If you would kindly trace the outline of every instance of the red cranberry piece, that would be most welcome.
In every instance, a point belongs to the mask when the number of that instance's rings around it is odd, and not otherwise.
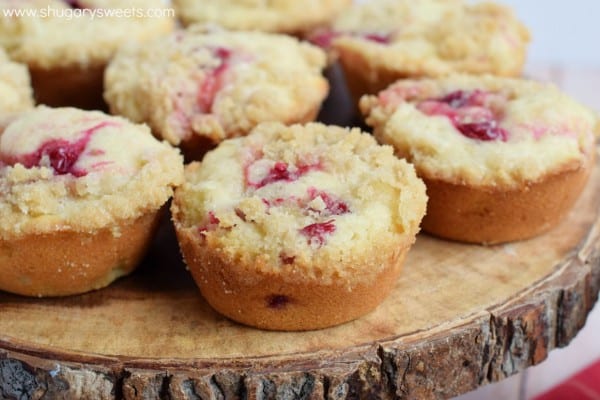
[[[219,60],[219,64],[217,67],[205,70],[205,77],[200,86],[197,99],[198,105],[201,112],[206,113],[211,112],[215,97],[222,87],[224,82],[224,75],[228,68],[232,52],[227,49],[220,47],[212,50],[212,55]]]
[[[313,200],[319,197],[322,199],[325,204],[325,208],[327,212],[331,215],[340,215],[345,214],[350,212],[349,206],[343,201],[334,197],[331,195],[323,191],[319,191],[312,187],[308,189],[310,200]]]
[[[288,305],[290,301],[289,297],[279,294],[274,294],[272,295],[267,297],[266,300],[267,307],[274,309],[281,309]]]
[[[374,33],[358,32],[339,32],[324,30],[311,35],[308,40],[312,43],[322,48],[328,49],[327,48],[331,47],[333,40],[341,36],[348,36],[360,38],[370,41],[382,44],[386,44],[390,43],[391,39],[391,34]]]
[[[283,180],[288,181],[293,180],[293,177],[288,168],[288,164],[280,161],[275,163],[275,164],[271,169],[266,177],[259,183],[259,187],[265,186],[274,182]]]
[[[230,58],[232,53],[231,50],[221,47],[219,47],[215,49],[214,48],[213,53],[214,55],[221,60],[222,63],[226,61]],[[223,66],[223,65],[221,64],[218,68],[224,67]]]
[[[317,32],[309,37],[309,41],[313,44],[320,47],[325,49],[330,47],[334,39],[340,36],[340,33],[332,31],[326,30]]]
[[[485,101],[486,93],[480,90],[466,91],[461,90],[457,90],[446,95],[438,99],[433,99],[433,101],[441,102],[447,104],[454,109],[458,109],[466,107],[483,106]]]
[[[286,199],[282,198],[278,198],[271,200],[265,199],[267,198],[261,198],[262,201],[267,207],[278,206],[284,203]]]
[[[309,244],[314,244],[320,247],[324,244],[326,240],[326,236],[331,234],[335,232],[336,228],[334,220],[330,220],[325,222],[312,224],[305,227],[300,230],[300,233],[308,238]]]
[[[31,168],[40,165],[42,158],[47,157],[55,174],[60,175],[70,174],[79,177],[87,175],[87,171],[76,169],[75,165],[85,150],[92,136],[99,130],[107,126],[114,125],[112,122],[105,121],[83,132],[82,138],[72,142],[62,139],[54,139],[43,143],[35,152],[8,160],[10,164],[22,163],[26,168]]]
[[[333,199],[326,194],[321,194],[321,198],[322,198],[326,205],[326,209],[333,215],[341,215],[350,212],[348,205],[342,201],[337,199]]]
[[[215,215],[213,211],[210,211],[208,214],[209,219],[209,223],[213,225],[217,225],[221,222],[220,221]]]
[[[271,200],[264,198],[260,199],[262,200],[263,204],[265,204],[267,208],[266,212],[269,216],[270,214],[270,208],[279,206],[285,203],[286,199],[282,198],[278,198]]]
[[[389,44],[391,41],[391,34],[369,33],[365,34],[363,34],[360,36],[367,40],[378,43],[383,44]]]
[[[279,181],[292,182],[314,169],[320,168],[319,164],[311,165],[303,165],[305,164],[298,165],[294,171],[290,171],[288,164],[282,161],[277,161],[271,168],[263,179],[258,182],[251,182],[249,179],[249,173],[248,169],[253,165],[251,164],[246,167],[246,184],[251,187],[258,189],[265,186]]]
[[[294,256],[289,256],[284,253],[281,253],[279,258],[280,258],[282,264],[287,265],[293,264],[295,260],[296,257]]]
[[[246,222],[246,215],[241,209],[237,208],[234,209],[236,210],[234,210],[236,214],[242,221]]]
[[[101,156],[107,153],[103,150],[99,149],[92,149],[94,150],[90,150],[87,154],[90,156]]]
[[[449,104],[453,108],[461,108],[470,105],[471,93],[462,90],[458,90],[450,93],[439,99],[437,101]]]
[[[508,140],[508,132],[498,126],[498,122],[493,112],[485,106],[486,93],[480,90],[469,91],[457,90],[437,99],[432,99],[426,100],[417,105],[418,109],[428,115],[442,115],[449,118],[458,131],[468,138],[477,140],[486,141],[499,140],[504,141]]]
[[[57,174],[62,175],[73,172],[73,166],[77,161],[82,151],[81,146],[71,145],[65,141],[56,141],[54,142],[49,142],[45,147],[43,151],[49,158],[51,166]]]
[[[207,218],[208,220],[206,223],[198,228],[198,232],[204,237],[206,232],[213,230],[218,226],[220,222],[219,218],[217,218],[213,211],[209,211]]]
[[[508,133],[503,129],[497,126],[496,121],[490,121],[478,122],[474,123],[456,124],[457,129],[465,136],[469,138],[484,141],[488,141],[499,140],[506,141],[508,137]]]

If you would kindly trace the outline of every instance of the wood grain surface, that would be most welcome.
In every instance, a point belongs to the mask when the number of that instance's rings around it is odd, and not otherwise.
[[[80,296],[57,299],[30,299],[0,293],[0,393],[3,398],[40,398],[42,394],[67,398],[161,398],[183,399],[256,398],[363,398],[370,393],[379,397],[440,398],[463,393],[487,382],[496,381],[543,360],[550,349],[565,345],[578,332],[597,296],[600,279],[599,171],[597,167],[585,192],[568,218],[558,227],[540,238],[508,245],[484,247],[452,243],[421,235],[408,257],[404,271],[392,295],[374,312],[353,322],[330,329],[296,333],[267,332],[238,325],[214,313],[202,299],[183,266],[167,222],[141,269],[109,288]]]
[[[375,312],[353,322],[325,330],[295,333],[269,332],[241,326],[216,314],[203,300],[182,263],[169,221],[165,220],[150,252],[139,271],[106,289],[75,297],[48,299],[29,299],[0,292],[0,399],[266,399],[447,398],[507,377],[545,359],[551,349],[567,345],[582,327],[600,288],[600,168],[598,164],[584,193],[568,217],[553,231],[531,240],[506,245],[486,247],[452,243],[420,234],[391,296]]]

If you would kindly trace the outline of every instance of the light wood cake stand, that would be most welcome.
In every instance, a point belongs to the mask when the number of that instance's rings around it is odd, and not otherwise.
[[[0,292],[0,398],[179,399],[265,399],[440,398],[453,396],[508,376],[544,360],[551,349],[567,345],[585,323],[586,317],[596,300],[600,283],[600,170],[597,166],[582,197],[566,220],[554,230],[536,239],[506,245],[487,247],[459,244],[420,235],[391,296],[375,311],[359,320],[326,330],[292,333],[262,331],[235,324],[213,312],[201,297],[181,261],[173,235],[167,220],[143,266],[136,273],[103,290],[81,296],[53,299],[29,299]]]

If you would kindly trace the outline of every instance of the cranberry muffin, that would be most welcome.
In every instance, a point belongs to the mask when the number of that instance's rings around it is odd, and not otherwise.
[[[278,123],[265,123],[258,126],[247,137],[227,140],[206,155],[202,162],[187,165],[185,183],[176,191],[172,205],[172,215],[184,258],[204,297],[216,310],[235,321],[265,329],[286,330],[302,330],[322,328],[355,319],[376,307],[394,287],[406,254],[413,243],[426,207],[425,188],[412,166],[394,156],[391,147],[378,145],[372,137],[359,131],[318,124],[284,126]]]
[[[437,80],[401,80],[375,96],[363,96],[360,105],[379,142],[393,145],[398,155],[413,163],[427,186],[429,201],[427,215],[423,222],[423,229],[440,237],[469,242],[490,244],[529,238],[551,229],[568,213],[584,187],[594,163],[595,149],[595,133],[600,128],[595,114],[551,85],[525,80],[487,76],[453,76]]]
[[[332,49],[345,72],[349,88],[357,101],[361,94],[375,94],[400,78],[440,77],[456,73],[485,74],[514,77],[520,75],[526,58],[526,49],[529,39],[528,31],[508,7],[489,2],[473,3],[461,0],[375,0],[357,4],[340,15],[329,30],[314,33],[310,39]]]
[[[321,49],[288,36],[255,32],[206,31],[202,28],[194,28],[136,47],[121,50],[107,69],[105,97],[112,113],[122,115],[134,121],[148,123],[156,136],[182,148],[189,158],[199,159],[205,151],[226,138],[246,135],[257,123],[273,121],[289,124],[314,120],[328,91],[328,83],[321,73],[327,58]]]
[[[163,0],[0,0],[0,8],[20,11],[20,15],[0,18],[0,46],[4,47],[11,58],[27,65],[30,70],[36,101],[51,106],[74,106],[90,109],[105,107],[102,98],[102,79],[105,66],[119,47],[128,42],[137,43],[172,32],[175,24],[174,10],[167,8]]]
[[[185,25],[198,23],[218,25],[230,30],[255,30],[278,33],[297,34],[308,31],[327,24],[345,8],[351,4],[351,0],[307,0],[303,1],[287,0],[271,0],[267,2],[260,0],[205,0],[201,2],[193,0],[174,0],[174,4],[180,18]]]
[[[149,244],[161,210],[183,178],[183,161],[177,150],[156,140],[145,126],[133,124],[122,118],[108,116],[102,113],[68,108],[52,109],[41,106],[21,114],[9,124],[0,136],[0,263],[0,290],[31,296],[60,296],[81,293],[104,287],[117,278],[131,272],[137,265]]]

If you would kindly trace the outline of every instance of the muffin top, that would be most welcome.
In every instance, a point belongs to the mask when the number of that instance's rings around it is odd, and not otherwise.
[[[510,76],[518,75],[524,63],[529,34],[510,9],[493,3],[481,3],[471,4],[461,0],[375,0],[360,4],[356,4],[340,15],[333,24],[331,31],[315,33],[310,40],[325,46],[332,45],[335,51],[361,54],[370,63],[391,71],[400,71],[412,76],[441,76],[456,72],[481,74],[486,73]]]
[[[264,272],[282,274],[285,280],[321,279],[325,285],[335,281],[354,282],[371,279],[385,267],[382,258],[398,253],[413,243],[426,207],[425,185],[417,178],[413,166],[396,158],[391,147],[378,145],[372,137],[359,131],[316,124],[284,126],[278,123],[264,123],[255,128],[249,136],[225,141],[206,155],[202,163],[192,163],[186,169],[186,181],[176,192],[172,210],[179,230],[187,230],[205,245],[216,249],[225,261],[251,266]]]
[[[177,150],[167,144],[156,141],[146,126],[135,125],[122,118],[108,116],[102,113],[68,108],[54,109],[41,106],[23,113],[10,123],[0,136],[0,230],[0,238],[18,237],[29,234],[49,233],[68,229],[85,232],[106,227],[125,219],[132,219],[159,208],[170,198],[174,186],[180,184],[183,178],[183,161]]]
[[[7,57],[4,51],[0,47],[0,119],[4,115],[24,110],[33,107],[32,91],[29,74],[26,66],[10,61]]]
[[[155,134],[176,145],[196,135],[207,138],[216,143],[228,137],[244,135],[260,122],[273,121],[288,123],[303,121],[319,108],[328,91],[328,83],[321,73],[327,58],[321,49],[288,36],[255,32],[206,31],[194,28],[140,46],[123,49],[110,64],[105,77],[105,97],[113,113],[124,115],[133,121],[149,123]]]
[[[0,46],[4,47],[12,58],[36,68],[46,69],[61,67],[104,65],[121,45],[127,42],[138,42],[171,32],[174,27],[174,10],[167,8],[163,0],[0,0],[0,9],[7,9],[13,12],[13,16],[0,18]]]
[[[174,4],[180,17],[185,24],[200,23],[207,23],[216,24],[228,29],[237,30],[255,30],[284,33],[296,33],[306,31],[329,22],[342,10],[351,3],[351,0],[307,0],[303,1],[289,0],[207,0],[203,1],[191,0],[174,0]]]
[[[441,179],[455,183],[482,186],[520,186],[525,182],[537,181],[549,174],[578,168],[589,164],[594,152],[594,136],[600,125],[594,113],[559,91],[555,86],[532,81],[488,76],[467,76],[459,75],[437,80],[413,80],[399,81],[375,96],[363,96],[360,106],[379,141],[393,145],[399,155],[414,163],[420,176],[432,179]]]

